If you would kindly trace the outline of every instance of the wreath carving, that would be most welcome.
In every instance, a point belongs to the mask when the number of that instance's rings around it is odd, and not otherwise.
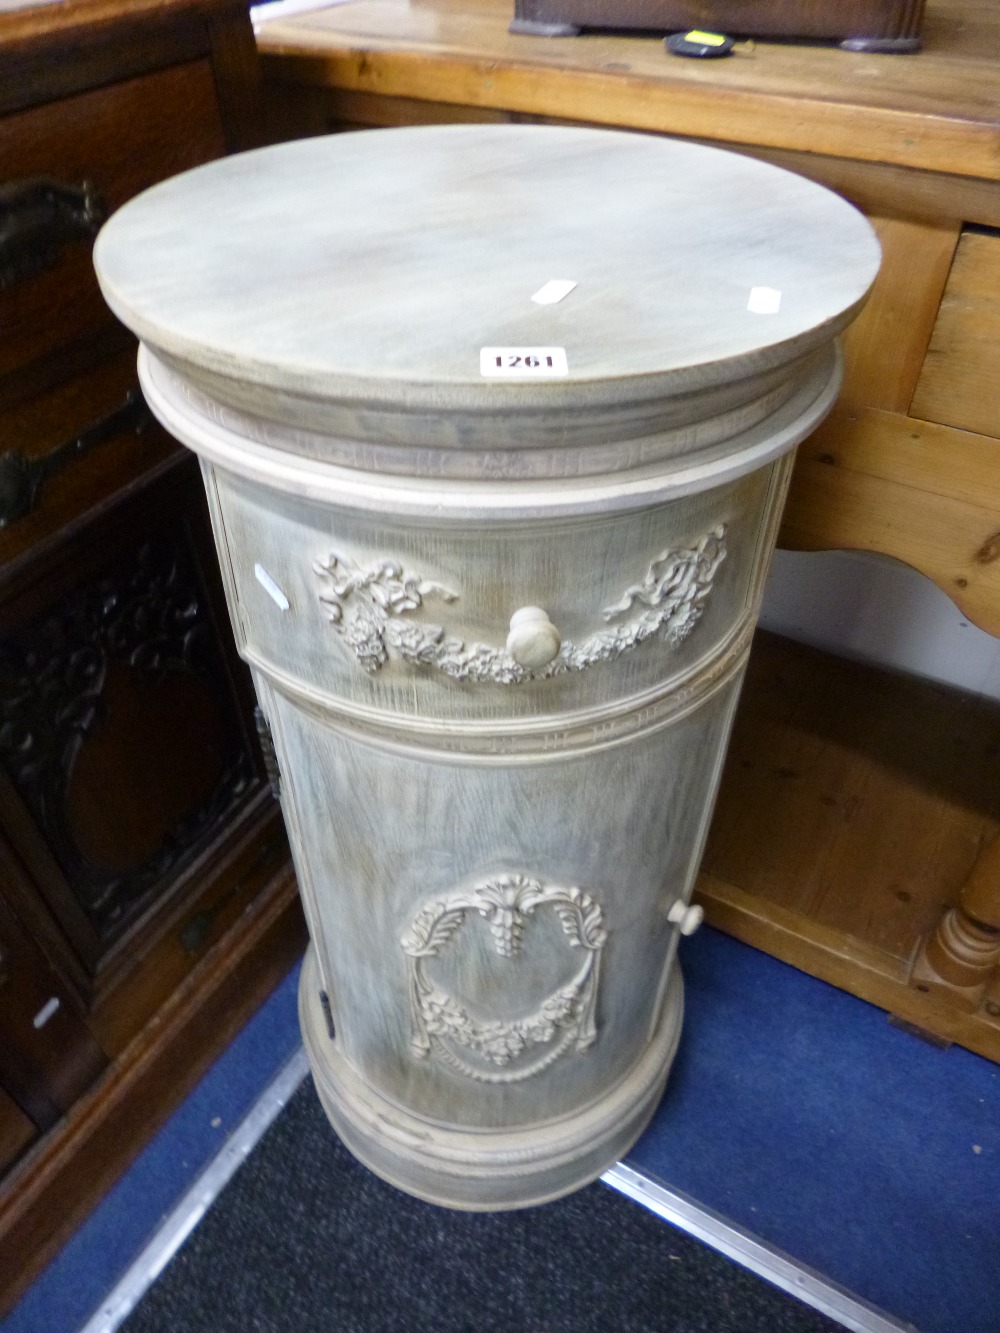
[[[476,1081],[496,1083],[521,1081],[544,1070],[568,1050],[586,1051],[596,1039],[595,1012],[601,950],[607,936],[601,908],[589,894],[576,887],[548,885],[518,873],[494,876],[468,890],[430,901],[421,908],[400,942],[408,960],[411,1019],[411,1051],[417,1059],[427,1059],[432,1052],[450,1068]],[[527,920],[544,905],[554,910],[569,948],[582,950],[582,963],[570,980],[546,997],[534,1012],[513,1020],[483,1020],[475,1018],[458,998],[436,985],[425,972],[425,960],[440,955],[458,933],[472,911],[487,919],[496,954],[507,959],[518,955]],[[539,1059],[510,1068],[523,1056],[544,1045]],[[463,1048],[481,1059],[483,1066],[473,1064],[461,1054]]]

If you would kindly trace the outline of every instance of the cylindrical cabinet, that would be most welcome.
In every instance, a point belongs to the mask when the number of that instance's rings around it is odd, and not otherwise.
[[[698,924],[690,897],[795,446],[831,406],[840,378],[835,336],[859,308],[878,269],[878,245],[862,216],[826,190],[765,164],[682,142],[571,128],[455,126],[355,134],[283,145],[182,175],[120,210],[97,241],[97,268],[109,304],[142,338],[141,379],[153,411],[201,457],[234,628],[274,741],[283,804],[312,938],[301,986],[301,1022],[320,1098],[343,1140],[374,1170],[416,1195],[461,1208],[511,1208],[557,1196],[595,1177],[632,1144],[657,1105],[678,1039],[683,1005],[675,939]]]

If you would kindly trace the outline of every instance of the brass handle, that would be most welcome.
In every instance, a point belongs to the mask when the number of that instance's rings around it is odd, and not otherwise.
[[[121,406],[80,433],[40,458],[28,458],[19,450],[9,450],[0,456],[0,529],[27,514],[35,507],[44,481],[56,472],[98,445],[127,431],[140,434],[153,419],[138,389],[129,392]]]
[[[89,180],[75,185],[44,177],[35,177],[0,183],[0,288],[8,288],[56,264],[62,246],[82,238],[95,235],[107,217],[107,209],[95,186]]]

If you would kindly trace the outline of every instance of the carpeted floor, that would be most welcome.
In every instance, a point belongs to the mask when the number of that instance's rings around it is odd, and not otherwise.
[[[385,1184],[356,1162],[335,1138],[308,1080],[123,1327],[126,1333],[438,1333],[612,1333],[830,1333],[840,1327],[599,1183],[553,1205],[507,1214],[461,1214],[419,1202]]]

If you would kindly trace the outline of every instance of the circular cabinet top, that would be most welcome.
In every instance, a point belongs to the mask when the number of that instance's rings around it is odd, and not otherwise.
[[[772,364],[829,339],[861,303],[878,269],[879,249],[869,225],[853,207],[823,188],[774,166],[715,149],[634,134],[561,127],[464,125],[363,132],[293,142],[217,161],[159,184],[122,208],[105,227],[95,251],[102,288],[113,309],[145,340],[176,358],[278,387],[318,394],[372,391],[405,395],[407,386],[446,386],[466,396],[496,387],[480,372],[482,347],[550,346],[565,349],[567,383],[667,374],[736,378],[771,354]],[[577,284],[561,299],[545,304],[531,299],[553,281]]]

